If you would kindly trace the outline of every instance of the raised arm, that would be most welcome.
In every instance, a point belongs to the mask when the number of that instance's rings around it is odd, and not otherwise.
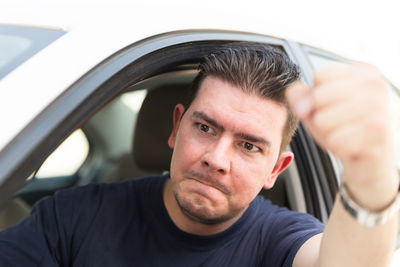
[[[316,73],[314,79],[314,88],[309,88],[300,82],[289,88],[287,96],[293,110],[302,121],[315,139],[320,145],[335,154],[341,161],[344,167],[342,181],[345,186],[343,194],[344,201],[337,197],[324,234],[313,238],[306,242],[296,255],[294,266],[361,266],[366,267],[388,266],[394,250],[398,224],[398,215],[390,216],[386,222],[377,225],[372,221],[358,220],[348,211],[355,207],[351,201],[358,205],[355,210],[365,210],[380,213],[393,204],[399,192],[399,177],[395,167],[394,138],[391,125],[389,103],[389,86],[376,68],[365,64],[335,66]],[[344,208],[349,203],[350,207]]]

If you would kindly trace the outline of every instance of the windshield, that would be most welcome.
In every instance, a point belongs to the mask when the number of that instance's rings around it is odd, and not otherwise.
[[[64,34],[65,32],[59,30],[55,30],[39,28],[4,25],[0,25],[0,80],[13,70],[49,44]]]

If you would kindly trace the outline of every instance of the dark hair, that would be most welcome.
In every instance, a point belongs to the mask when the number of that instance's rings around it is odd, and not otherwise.
[[[291,111],[285,97],[285,91],[288,86],[299,78],[300,74],[299,68],[279,49],[264,44],[245,42],[236,42],[223,45],[210,54],[203,58],[199,66],[199,73],[193,81],[192,88],[187,104],[187,108],[196,96],[199,89],[204,79],[208,76],[214,76],[230,83],[240,88],[245,92],[269,99],[285,106],[287,110],[287,120],[282,135],[282,141],[280,150],[283,151],[289,143],[298,125],[298,121]]]

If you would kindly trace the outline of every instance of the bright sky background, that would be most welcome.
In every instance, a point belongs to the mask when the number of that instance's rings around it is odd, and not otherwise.
[[[163,23],[157,20],[157,13],[163,13],[171,11],[171,4],[176,3],[183,7],[190,7],[194,15],[200,6],[206,6],[210,13],[204,15],[204,21],[210,16],[223,16],[236,6],[240,6],[240,11],[244,14],[253,14],[254,19],[262,17],[270,22],[265,26],[271,34],[281,37],[286,37],[328,50],[344,56],[369,62],[377,65],[386,76],[400,88],[400,71],[398,65],[400,61],[400,0],[338,0],[334,1],[312,0],[240,0],[199,0],[195,1],[183,0],[107,0],[12,0],[0,0],[0,20],[15,13],[20,17],[40,23],[43,14],[53,16],[53,20],[61,20],[65,19],[77,21],[81,20],[88,21],[92,15],[102,15],[107,19],[113,19],[111,13],[118,13],[127,18],[134,16],[139,6],[146,6],[148,11],[149,5],[153,10],[152,15],[146,23]],[[243,25],[248,23],[243,19]],[[237,20],[241,20],[240,13]]]

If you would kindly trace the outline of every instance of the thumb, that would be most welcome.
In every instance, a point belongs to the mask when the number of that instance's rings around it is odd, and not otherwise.
[[[311,89],[300,80],[289,87],[286,91],[286,97],[290,107],[292,111],[299,119],[303,120],[310,116],[312,112],[313,106],[312,96],[311,93]]]

